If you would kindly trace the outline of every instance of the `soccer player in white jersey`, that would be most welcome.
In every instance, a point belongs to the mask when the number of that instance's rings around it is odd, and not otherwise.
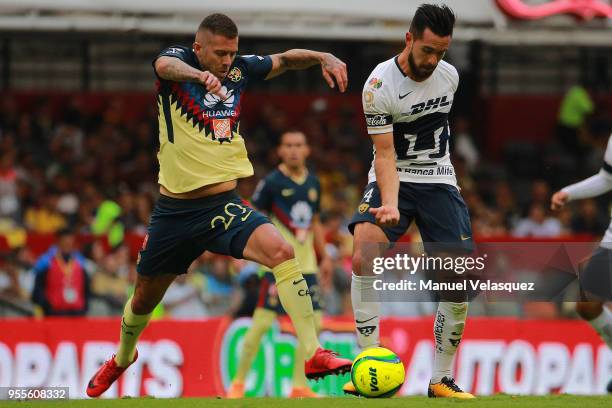
[[[380,303],[373,285],[375,278],[371,267],[372,255],[366,248],[373,243],[397,242],[414,220],[419,228],[427,252],[431,254],[435,243],[449,245],[456,249],[470,251],[473,247],[471,228],[468,210],[459,192],[454,171],[449,155],[449,132],[448,117],[459,81],[457,70],[442,59],[450,45],[455,19],[454,13],[445,5],[423,4],[417,9],[406,37],[406,47],[399,55],[379,64],[370,75],[363,89],[363,105],[368,131],[374,145],[374,158],[364,196],[350,224],[350,230],[354,235],[353,268],[351,294],[359,346],[364,349],[379,346]],[[463,391],[456,385],[451,372],[453,359],[462,336],[467,314],[467,300],[462,292],[456,300],[444,295],[438,307],[434,325],[435,353],[433,373],[428,390],[429,397],[475,398],[472,394]],[[343,387],[346,393],[355,393],[354,386],[350,382]]]
[[[611,290],[612,284],[611,264],[612,250],[612,220],[599,246],[593,254],[580,278],[582,286],[584,301],[576,303],[576,312],[593,327],[610,349],[612,349],[612,312],[603,302],[612,300]],[[551,199],[551,209],[556,210],[561,209],[566,203],[570,201],[596,197],[612,190],[612,134],[608,141],[603,164],[599,173],[577,183],[565,187],[553,195]],[[608,392],[612,393],[612,380],[607,387]]]

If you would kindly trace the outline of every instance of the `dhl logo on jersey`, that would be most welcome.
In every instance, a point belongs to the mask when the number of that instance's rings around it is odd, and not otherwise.
[[[433,109],[450,105],[452,102],[452,100],[447,100],[448,96],[444,96],[430,99],[427,101],[412,105],[410,114],[413,115],[417,114]]]

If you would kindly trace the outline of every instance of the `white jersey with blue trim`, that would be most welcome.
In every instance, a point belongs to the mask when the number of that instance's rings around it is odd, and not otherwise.
[[[459,81],[457,70],[449,63],[441,61],[429,78],[420,82],[416,82],[404,74],[399,66],[397,56],[378,65],[371,73],[363,88],[362,101],[367,124],[368,134],[375,138],[377,134],[393,133],[398,175],[401,182],[438,183],[457,185],[455,172],[450,159],[449,148],[450,129],[448,123],[448,117]],[[376,178],[373,160],[369,175],[369,182],[374,182]]]
[[[571,201],[595,197],[612,190],[612,135],[611,135],[604,155],[604,159],[601,170],[596,174],[586,179],[579,182],[563,188],[562,190],[568,194],[568,200]],[[612,219],[600,245],[605,248],[612,249]]]

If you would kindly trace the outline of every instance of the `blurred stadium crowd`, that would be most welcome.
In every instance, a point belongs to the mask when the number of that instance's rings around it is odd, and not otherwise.
[[[46,272],[40,261],[24,244],[27,233],[58,233],[91,236],[89,240],[68,241],[63,244],[82,255],[85,305],[72,313],[99,316],[120,314],[135,275],[135,255],[128,247],[124,238],[131,234],[144,235],[150,213],[157,195],[157,118],[152,108],[141,121],[123,121],[122,103],[110,99],[104,108],[95,113],[76,102],[55,113],[44,98],[35,104],[36,108],[25,112],[9,97],[0,101],[0,231],[8,242],[0,266],[0,315],[45,314],[66,314],[55,310],[40,289],[40,275]],[[476,239],[503,240],[513,237],[550,238],[581,234],[595,241],[602,235],[609,221],[608,197],[574,203],[558,214],[549,212],[550,195],[559,187],[598,172],[611,128],[611,118],[587,94],[583,114],[568,121],[561,111],[557,134],[550,136],[550,143],[540,147],[524,143],[505,146],[500,156],[490,160],[471,134],[469,118],[456,116],[451,121],[453,158],[463,195],[470,210]],[[328,314],[350,313],[351,238],[346,226],[361,197],[371,159],[371,147],[364,130],[362,114],[347,104],[331,112],[324,98],[315,101],[299,123],[291,123],[281,107],[267,104],[259,108],[255,120],[242,122],[256,176],[242,181],[239,187],[241,195],[248,199],[258,180],[278,163],[274,147],[283,130],[296,127],[305,130],[312,148],[309,164],[323,182],[322,217],[329,249],[336,261],[336,273],[330,281],[321,283]],[[205,253],[193,264],[191,273],[180,277],[167,293],[156,315],[177,318],[193,318],[221,315],[250,315],[257,300],[259,265]],[[563,308],[539,305],[502,312],[534,316],[554,317],[563,312]],[[410,307],[390,307],[389,313],[398,314],[432,313],[425,305]],[[570,91],[563,103],[572,103],[571,98],[585,100],[585,91],[577,97]],[[407,240],[417,239],[418,230],[412,229]],[[483,307],[482,313],[494,312]]]

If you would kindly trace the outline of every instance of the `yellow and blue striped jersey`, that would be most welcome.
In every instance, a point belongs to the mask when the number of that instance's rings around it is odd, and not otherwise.
[[[252,198],[253,204],[258,208],[268,213],[274,225],[278,228],[282,235],[294,248],[296,258],[302,269],[302,273],[317,273],[317,263],[312,226],[313,217],[320,212],[320,183],[316,176],[310,173],[302,180],[297,181],[276,169],[260,181]]]
[[[240,133],[241,98],[249,82],[264,79],[271,70],[272,62],[270,56],[237,56],[222,84],[226,99],[222,101],[218,96],[208,93],[203,85],[193,82],[179,82],[158,78],[158,116],[160,145],[158,156],[160,168],[158,182],[171,192],[176,193],[188,192],[207,185],[247,177],[253,175],[253,168],[248,157],[243,137]],[[203,70],[193,50],[182,46],[172,46],[162,51],[156,59],[162,56],[175,57],[195,68]]]

